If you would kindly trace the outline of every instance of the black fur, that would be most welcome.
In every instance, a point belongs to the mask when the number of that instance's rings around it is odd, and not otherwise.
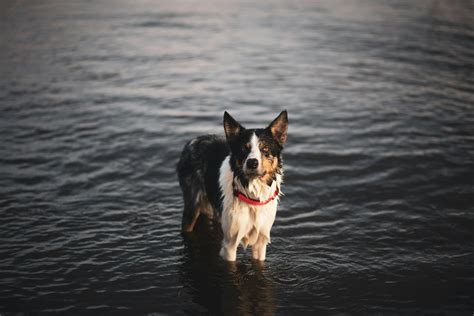
[[[213,208],[208,211],[216,216],[219,216],[218,212],[222,209],[222,198],[219,187],[219,169],[223,161],[229,154],[229,149],[225,139],[216,135],[205,135],[197,138],[187,143],[184,148],[177,166],[179,181],[183,194],[184,203],[183,224],[183,229],[188,225],[193,224],[195,217],[199,216],[196,202],[200,193],[203,197],[211,204],[207,206]]]

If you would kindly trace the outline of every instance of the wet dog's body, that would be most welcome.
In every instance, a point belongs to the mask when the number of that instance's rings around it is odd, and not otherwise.
[[[198,217],[202,214],[220,221],[224,236],[220,255],[226,260],[235,262],[238,243],[252,246],[253,259],[265,260],[266,246],[270,239],[270,231],[275,218],[283,172],[282,168],[281,151],[286,140],[288,123],[287,114],[284,110],[266,129],[246,129],[238,123],[225,111],[224,118],[224,127],[226,138],[210,135],[198,137],[185,145],[177,169],[184,200],[184,209],[182,225],[183,232],[191,232]]]

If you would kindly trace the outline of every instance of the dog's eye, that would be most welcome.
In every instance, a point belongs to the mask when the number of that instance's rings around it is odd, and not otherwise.
[[[262,149],[261,147],[261,151],[266,155],[264,156],[268,156],[270,154],[269,149],[268,147],[264,147]]]
[[[246,144],[242,147],[243,151],[250,151],[251,147],[252,146],[248,143]]]

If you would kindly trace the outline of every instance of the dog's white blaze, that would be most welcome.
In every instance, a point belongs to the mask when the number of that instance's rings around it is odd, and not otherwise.
[[[239,182],[234,179],[234,174],[230,166],[230,157],[228,156],[223,162],[220,169],[219,183],[223,197],[223,210],[221,221],[224,237],[220,254],[225,260],[232,261],[236,261],[236,253],[238,244],[242,243],[245,248],[248,245],[252,246],[252,255],[254,259],[261,260],[265,260],[266,252],[266,246],[270,241],[270,231],[275,219],[278,202],[278,198],[262,206],[253,206],[241,201],[234,196],[233,190],[234,186],[249,197],[256,199],[266,200],[272,196],[278,185],[279,189],[282,181],[282,176],[278,174],[270,187],[257,178],[250,181],[248,188],[243,188]],[[246,242],[242,241],[245,237]]]
[[[259,146],[259,138],[255,135],[257,134],[253,133],[250,139],[250,146],[251,144],[250,152],[247,157],[244,163],[244,169],[247,169],[247,161],[250,159],[257,159],[258,163],[258,165],[257,172],[261,173],[262,164],[261,163],[262,158]]]
[[[261,162],[261,153],[259,147],[259,138],[255,135],[257,134],[253,133],[250,140],[251,148],[251,150],[248,156],[248,158],[254,158]]]

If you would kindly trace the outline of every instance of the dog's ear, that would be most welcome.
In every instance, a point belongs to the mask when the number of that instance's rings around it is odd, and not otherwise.
[[[246,129],[241,125],[226,111],[225,110],[224,115],[223,124],[227,140],[229,141],[233,139],[236,136],[243,130]]]
[[[283,110],[276,119],[274,119],[272,123],[266,128],[270,130],[270,131],[274,139],[282,146],[285,144],[287,138],[288,122],[288,115],[286,110]]]

